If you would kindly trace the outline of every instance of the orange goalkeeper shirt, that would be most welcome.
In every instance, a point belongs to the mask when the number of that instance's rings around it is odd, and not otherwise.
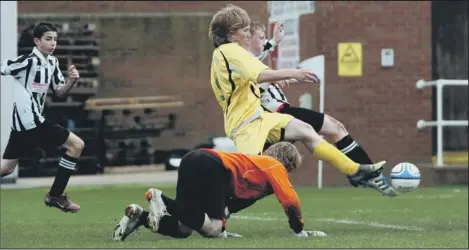
[[[288,174],[282,163],[270,156],[258,155],[248,155],[240,153],[227,153],[211,149],[205,149],[218,156],[222,161],[224,165],[232,174],[231,186],[233,194],[238,198],[245,199],[256,199],[272,193],[273,192],[283,207],[285,212],[290,220],[290,226],[296,231],[302,231],[303,225],[303,221],[301,211],[299,198],[292,185],[289,180]],[[292,223],[296,224],[296,229],[292,227]],[[297,227],[302,227],[300,230]]]

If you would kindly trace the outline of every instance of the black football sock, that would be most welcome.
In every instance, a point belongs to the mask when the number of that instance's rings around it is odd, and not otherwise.
[[[49,194],[50,196],[55,197],[62,195],[68,183],[70,177],[75,170],[76,165],[78,160],[77,158],[66,155],[65,155],[60,159],[59,164],[59,168],[58,168],[54,182],[51,187]]]
[[[144,211],[143,212],[140,216],[139,219],[139,224],[140,224],[148,228],[149,227],[147,219],[148,219],[149,213],[150,212]]]
[[[354,141],[350,135],[347,135],[336,143],[337,148],[348,157],[355,162],[361,164],[371,164],[373,163],[364,149],[355,141]]]
[[[179,221],[190,228],[195,231],[199,231],[202,227],[204,223],[205,219],[205,213],[201,210],[195,207],[188,206],[179,201],[174,200],[162,194],[162,199],[166,206],[167,212],[171,215],[178,221]]]
[[[158,233],[165,236],[168,236],[176,238],[185,238],[189,236],[190,236],[191,232],[183,232],[180,227],[179,222],[175,217],[166,215],[164,216],[163,216],[159,222]]]

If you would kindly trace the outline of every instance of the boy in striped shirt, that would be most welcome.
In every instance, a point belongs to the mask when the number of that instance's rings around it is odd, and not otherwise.
[[[16,167],[19,159],[33,156],[36,147],[47,149],[55,149],[60,146],[65,146],[67,150],[60,160],[57,174],[50,190],[44,198],[45,205],[58,208],[65,212],[76,212],[80,210],[80,206],[72,201],[64,192],[71,175],[75,170],[78,159],[84,148],[84,143],[78,136],[64,128],[45,119],[43,113],[46,96],[49,88],[59,97],[65,96],[79,79],[79,73],[73,65],[69,68],[67,81],[63,76],[59,67],[58,59],[52,55],[57,46],[57,29],[52,23],[42,22],[35,25],[33,32],[33,40],[36,45],[31,53],[23,55],[13,60],[7,60],[1,63],[1,76],[9,75],[15,78],[13,89],[14,100],[12,118],[12,130],[1,163],[0,173],[2,178],[12,173]]]

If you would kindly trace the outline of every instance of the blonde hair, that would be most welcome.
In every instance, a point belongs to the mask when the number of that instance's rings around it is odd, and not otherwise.
[[[288,172],[290,172],[300,167],[302,162],[303,158],[296,147],[292,143],[286,142],[280,142],[272,145],[264,151],[264,155],[268,155],[276,159],[284,165]]]
[[[250,32],[252,36],[256,30],[261,30],[259,31],[265,32],[266,28],[264,27],[266,26],[261,23],[257,21],[252,21],[250,25]]]
[[[249,26],[251,22],[250,18],[247,12],[243,9],[237,6],[229,4],[213,15],[210,25],[209,32],[209,37],[213,44],[217,47],[225,43],[229,42],[228,37],[229,34],[239,29]]]

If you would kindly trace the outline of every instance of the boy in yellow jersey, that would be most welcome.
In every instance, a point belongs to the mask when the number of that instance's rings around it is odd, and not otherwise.
[[[251,21],[246,11],[234,5],[228,5],[214,15],[210,24],[209,33],[210,38],[216,48],[213,52],[211,70],[211,84],[215,95],[224,113],[226,135],[231,138],[240,152],[248,154],[261,154],[265,143],[274,143],[282,140],[295,141],[301,141],[310,152],[318,159],[331,164],[349,177],[352,181],[365,182],[383,194],[390,196],[397,196],[396,192],[380,178],[382,169],[385,163],[384,161],[374,164],[361,165],[353,161],[335,147],[321,138],[311,125],[301,121],[288,114],[272,113],[264,112],[261,106],[260,97],[260,91],[256,84],[266,82],[275,82],[293,78],[299,81],[316,81],[316,76],[309,69],[297,69],[271,70],[240,45],[250,37],[250,25]]]

